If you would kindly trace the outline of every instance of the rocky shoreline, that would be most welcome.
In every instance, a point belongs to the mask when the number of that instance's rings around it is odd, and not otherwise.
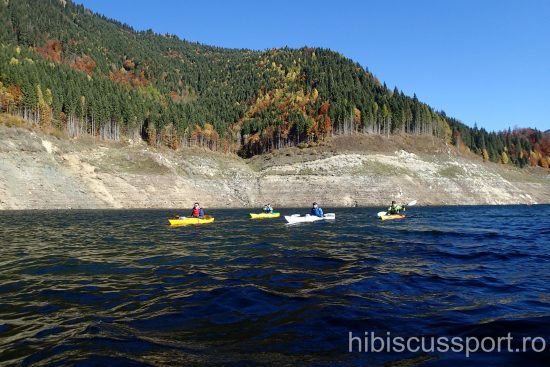
[[[477,157],[464,156],[442,143],[423,149],[396,139],[385,141],[378,137],[353,138],[353,142],[338,139],[322,147],[301,149],[293,148],[246,160],[236,156],[195,149],[176,151],[150,148],[143,143],[133,144],[107,143],[91,139],[69,140],[23,128],[0,126],[0,209],[70,209],[145,208],[188,208],[195,200],[207,207],[256,207],[268,202],[278,207],[292,207],[309,206],[314,199],[327,207],[368,206],[386,205],[390,199],[406,201],[417,199],[421,205],[451,205],[548,203],[550,199],[550,177],[547,171],[524,169],[484,162]]]

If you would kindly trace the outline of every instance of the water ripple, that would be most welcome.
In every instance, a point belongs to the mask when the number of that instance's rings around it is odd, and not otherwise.
[[[172,228],[164,224],[173,211],[98,211],[0,212],[0,365],[98,365],[150,366],[201,365],[438,365],[438,359],[448,365],[481,364],[502,366],[519,364],[542,365],[549,353],[475,355],[467,360],[462,355],[368,354],[347,353],[348,332],[372,331],[405,335],[504,335],[508,332],[549,339],[550,313],[550,264],[548,228],[539,218],[550,216],[550,207],[454,207],[414,208],[406,220],[382,222],[375,220],[376,209],[341,209],[335,222],[286,227],[283,220],[249,221],[245,210],[212,210],[217,219],[214,225]]]

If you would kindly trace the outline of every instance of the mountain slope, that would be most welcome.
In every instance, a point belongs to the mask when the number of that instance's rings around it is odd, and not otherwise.
[[[73,136],[88,134],[118,141],[123,136],[135,138],[140,136],[153,145],[182,146],[203,146],[211,149],[238,152],[247,157],[282,147],[318,143],[328,136],[354,133],[432,135],[473,151],[488,160],[547,166],[549,153],[541,146],[542,138],[535,134],[535,142],[515,133],[508,136],[471,128],[398,91],[390,90],[360,65],[332,51],[318,48],[274,49],[262,52],[219,48],[183,41],[172,35],[158,35],[151,31],[137,32],[128,26],[93,13],[69,1],[47,0],[7,0],[0,3],[0,109],[19,115],[42,126],[55,126]]]

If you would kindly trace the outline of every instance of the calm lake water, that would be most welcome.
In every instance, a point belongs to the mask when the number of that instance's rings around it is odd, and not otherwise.
[[[210,225],[171,228],[165,224],[173,211],[159,210],[127,211],[50,211],[0,212],[0,365],[159,366],[187,365],[390,366],[487,366],[548,365],[550,355],[550,206],[476,207],[413,207],[406,220],[379,222],[374,214],[381,208],[336,209],[336,222],[285,225],[284,219],[252,221],[247,218],[248,210],[209,210],[217,221]],[[511,333],[514,349],[521,337],[540,337],[532,348],[538,349],[544,340],[547,344],[545,352],[474,353],[467,358],[463,352],[360,352],[357,339],[349,352],[350,334],[364,338],[365,332],[394,337],[504,337]],[[279,210],[287,215],[299,210]]]

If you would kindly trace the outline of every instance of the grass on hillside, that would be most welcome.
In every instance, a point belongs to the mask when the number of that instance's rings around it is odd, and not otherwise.
[[[26,128],[30,129],[30,124],[28,123],[23,119],[17,116],[5,113],[0,113],[0,123],[3,124],[8,127],[19,128]]]

